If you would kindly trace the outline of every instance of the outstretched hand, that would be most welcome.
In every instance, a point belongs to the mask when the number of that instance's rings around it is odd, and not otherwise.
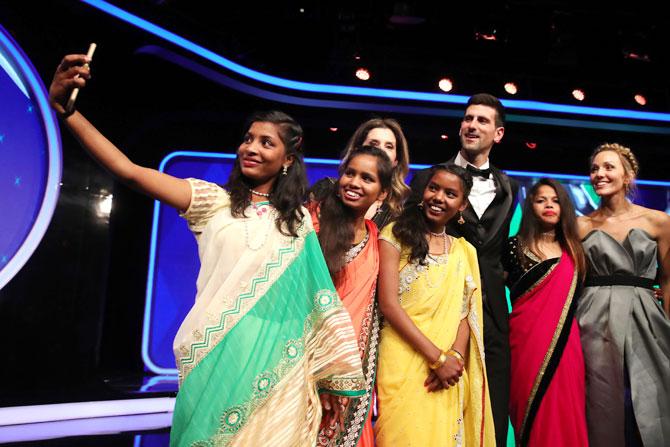
[[[49,88],[49,102],[52,108],[60,115],[65,115],[67,102],[71,93],[74,88],[83,88],[91,77],[89,64],[90,58],[83,54],[74,54],[65,56],[57,68],[53,79]]]

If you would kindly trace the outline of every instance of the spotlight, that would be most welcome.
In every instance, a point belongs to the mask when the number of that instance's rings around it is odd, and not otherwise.
[[[371,75],[367,68],[361,67],[356,70],[355,75],[357,78],[363,81],[366,81],[370,79]]]
[[[331,127],[328,129],[332,132],[337,132],[338,130],[338,128],[336,127]]]
[[[104,190],[98,195],[99,201],[97,204],[96,210],[96,214],[99,219],[106,223],[108,222],[112,208],[113,195],[108,193]]]
[[[528,149],[532,150],[535,150],[537,147],[537,143],[535,142],[527,141],[526,143],[525,141],[525,145]]]
[[[518,91],[517,85],[515,83],[511,82],[508,82],[504,84],[504,88],[507,93],[511,95],[515,95]]]
[[[635,102],[641,106],[645,106],[647,104],[647,100],[646,97],[641,94],[635,94],[634,98]]]
[[[448,140],[449,136],[446,134],[441,134],[440,137],[443,140]]]
[[[585,94],[583,90],[579,89],[575,89],[572,91],[572,95],[576,100],[581,101],[583,101],[585,98]]]
[[[443,78],[437,83],[441,91],[447,92],[451,91],[453,88],[453,82],[448,78]]]

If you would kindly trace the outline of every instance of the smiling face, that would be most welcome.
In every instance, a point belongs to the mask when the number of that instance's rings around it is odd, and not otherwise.
[[[397,143],[395,135],[391,129],[378,127],[379,128],[374,128],[369,131],[363,143],[363,145],[373,146],[382,149],[388,156],[394,168],[397,164]]]
[[[386,193],[382,188],[378,174],[378,161],[377,157],[367,154],[359,154],[350,159],[339,180],[338,185],[338,193],[344,205],[353,210],[358,215],[364,215],[373,203],[377,200],[382,200],[386,197]]]
[[[289,167],[292,163],[292,158],[286,155],[286,148],[280,137],[278,126],[268,122],[253,122],[249,128],[238,149],[238,157],[242,174],[252,183],[252,187],[259,192],[269,193],[275,180],[284,166]]]
[[[590,181],[596,193],[601,197],[608,196],[612,196],[619,193],[625,194],[626,190],[632,179],[626,172],[619,154],[613,151],[606,150],[596,154],[593,159],[590,171]]]
[[[463,211],[467,205],[467,201],[464,194],[462,180],[455,174],[443,170],[439,170],[432,176],[425,189],[423,195],[423,211],[430,230],[437,233],[442,232],[447,222],[456,215],[459,211]]]
[[[558,196],[555,190],[551,186],[545,185],[541,185],[533,197],[532,206],[533,213],[539,222],[544,231],[549,231],[555,227],[560,221],[561,213],[561,209]]]
[[[477,104],[468,107],[462,120],[459,132],[462,148],[467,152],[474,155],[482,153],[488,154],[494,143],[499,143],[504,135],[504,127],[496,127],[496,111],[493,107]]]

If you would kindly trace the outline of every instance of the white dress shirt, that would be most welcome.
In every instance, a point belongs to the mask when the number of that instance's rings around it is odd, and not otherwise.
[[[480,219],[488,207],[494,200],[496,192],[496,186],[492,173],[487,180],[480,176],[473,176],[473,185],[469,195],[468,199],[478,217]],[[464,168],[469,164],[480,169],[488,169],[490,164],[488,159],[485,163],[478,167],[473,165],[463,158],[459,150],[459,152],[455,159],[454,164]]]

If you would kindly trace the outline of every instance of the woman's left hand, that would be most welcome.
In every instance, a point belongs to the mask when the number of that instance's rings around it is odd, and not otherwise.
[[[342,430],[344,427],[344,412],[349,401],[349,398],[334,395],[327,393],[322,393],[320,396],[323,412],[322,420],[325,424],[326,428],[338,424]]]
[[[427,392],[433,392],[441,390],[444,388],[442,382],[435,372],[431,371],[428,376],[424,382],[424,386]]]

